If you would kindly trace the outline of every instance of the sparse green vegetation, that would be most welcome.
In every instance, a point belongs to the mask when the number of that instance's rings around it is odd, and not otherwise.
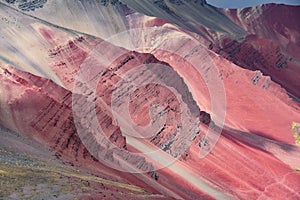
[[[0,197],[7,197],[12,196],[18,199],[32,199],[44,197],[45,198],[55,198],[74,199],[80,196],[93,196],[101,194],[106,188],[114,188],[115,192],[120,193],[121,190],[127,194],[140,197],[144,195],[151,195],[142,188],[130,185],[103,179],[92,175],[86,174],[70,167],[66,167],[53,164],[46,163],[42,161],[36,160],[25,155],[20,155],[0,149]]]
[[[299,145],[300,145],[300,123],[293,122],[292,125],[292,130],[295,140],[296,144]]]

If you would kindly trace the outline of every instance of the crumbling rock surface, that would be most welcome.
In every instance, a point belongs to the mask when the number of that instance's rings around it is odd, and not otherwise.
[[[94,176],[131,186],[136,185],[147,190],[129,195],[125,190],[121,191],[125,198],[139,198],[143,195],[150,194],[147,198],[204,199],[299,199],[300,179],[295,168],[300,168],[300,149],[295,143],[298,137],[295,127],[300,119],[299,90],[299,28],[296,22],[299,8],[271,5],[234,10],[218,10],[201,1],[192,4],[206,12],[213,11],[217,19],[226,15],[233,22],[228,25],[236,28],[230,32],[226,26],[207,19],[204,15],[189,13],[189,22],[194,22],[200,17],[202,23],[184,23],[187,19],[181,16],[191,7],[180,1],[159,1],[148,10],[151,15],[165,17],[163,19],[126,11],[115,5],[106,5],[108,1],[102,1],[107,7],[87,2],[76,1],[73,5],[74,10],[67,8],[65,20],[58,23],[40,9],[31,14],[42,19],[27,16],[19,23],[11,19],[20,17],[20,13],[12,10],[5,14],[8,7],[0,7],[0,14],[6,15],[0,49],[4,50],[0,71],[0,125],[24,135],[50,149],[53,154],[67,165],[71,165]],[[94,194],[83,199],[114,198],[120,194],[117,187],[109,190],[118,195],[110,196]],[[115,23],[103,22],[94,14],[103,11],[103,16],[114,16]],[[70,1],[64,1],[57,4],[47,2],[48,9],[57,8],[62,15],[59,5],[69,5]],[[160,9],[183,10],[178,16],[169,12],[157,14],[157,5]],[[130,6],[142,11],[148,4],[131,1]],[[127,33],[114,35],[114,30],[121,30],[126,27]],[[83,11],[78,5],[86,6],[88,11]],[[276,13],[284,13],[289,17],[281,17]],[[70,20],[74,14],[78,20]],[[31,54],[23,50],[30,48]],[[48,16],[50,22],[43,21]],[[244,40],[240,40],[241,35],[245,36]]]

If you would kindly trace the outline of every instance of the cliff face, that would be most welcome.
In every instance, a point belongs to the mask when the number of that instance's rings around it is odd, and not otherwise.
[[[294,143],[298,138],[296,127],[300,120],[299,89],[299,27],[292,19],[297,18],[299,7],[291,7],[271,5],[234,10],[217,10],[204,2],[188,1],[157,1],[147,10],[147,3],[128,2],[128,6],[140,11],[145,9],[153,15],[167,18],[163,19],[126,11],[119,4],[107,5],[107,1],[100,1],[108,7],[104,16],[109,13],[114,17],[115,23],[105,27],[110,22],[98,20],[97,9],[105,11],[106,7],[92,2],[77,2],[70,8],[70,0],[59,3],[73,10],[60,25],[67,24],[67,29],[41,20],[27,16],[19,23],[12,25],[5,24],[0,41],[3,61],[0,65],[0,124],[45,146],[60,160],[81,170],[121,185],[105,189],[119,197],[158,199],[162,198],[195,199],[257,199],[261,198],[282,199],[299,199],[300,179],[294,168],[300,168],[300,148]],[[192,5],[216,14],[211,20],[197,14],[185,14]],[[127,32],[107,37],[100,37],[121,27],[127,27]],[[215,24],[217,19],[224,16],[233,21],[227,24]],[[245,39],[241,41],[231,35],[246,31]],[[8,8],[10,21],[13,16],[20,17],[19,13]],[[41,17],[48,16],[39,9],[32,14]],[[68,21],[78,12],[78,21],[72,23]],[[48,9],[56,8],[57,4],[47,2]],[[89,8],[87,16],[80,12],[83,7]],[[90,188],[98,187],[89,176]],[[113,199],[115,197],[99,196],[96,191],[94,197]],[[238,27],[231,33],[226,29],[231,26]],[[187,19],[193,22],[201,17],[200,24],[190,23]],[[279,17],[278,13],[287,14],[289,18]],[[5,15],[5,7],[1,7],[0,14]],[[173,12],[163,13],[166,6]],[[137,188],[133,193],[124,188]],[[117,18],[127,22],[122,26]],[[156,6],[162,9],[157,14]],[[182,8],[182,13],[174,12]],[[81,33],[85,29],[89,34]],[[148,191],[139,191],[140,187]]]
[[[72,110],[72,93],[58,86],[51,81],[25,72],[20,71],[11,67],[2,67],[1,80],[5,89],[6,87],[6,93],[2,93],[1,98],[1,121],[2,125],[9,129],[13,130],[28,136],[37,141],[45,145],[49,148],[54,151],[57,157],[62,157],[73,165],[83,165],[83,162],[88,169],[93,165],[100,165],[95,171],[105,177],[110,174],[115,173],[108,169],[102,168],[100,163],[89,153],[82,143],[78,135],[74,124]],[[119,176],[113,175],[116,179]],[[95,169],[89,169],[93,171]]]

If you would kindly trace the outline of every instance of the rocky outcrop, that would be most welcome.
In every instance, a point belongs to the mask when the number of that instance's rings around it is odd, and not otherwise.
[[[182,142],[178,130],[182,127],[188,127],[187,124],[182,125],[182,112],[181,104],[184,103],[192,114],[194,119],[191,119],[190,126],[195,129],[198,125],[198,118],[200,111],[192,95],[186,92],[188,88],[182,78],[166,63],[160,62],[152,54],[141,54],[136,52],[124,51],[121,57],[119,57],[111,65],[106,67],[105,69],[91,72],[91,78],[82,82],[76,82],[76,74],[82,66],[85,59],[88,59],[89,50],[86,51],[79,47],[83,45],[86,41],[81,38],[62,46],[56,50],[51,50],[51,57],[55,60],[59,60],[53,65],[53,69],[67,87],[71,90],[75,83],[80,86],[76,90],[89,97],[96,105],[95,110],[103,131],[109,135],[107,136],[117,140],[121,138],[121,133],[119,128],[113,125],[113,117],[111,112],[107,110],[106,106],[124,106],[121,104],[128,103],[121,100],[128,98],[129,113],[132,120],[139,126],[145,126],[151,123],[150,114],[151,116],[151,108],[156,105],[162,106],[161,115],[166,116],[166,120],[161,129],[157,132],[152,134],[148,139],[165,151],[176,157],[180,156],[186,151],[184,147],[180,147]],[[127,72],[132,74],[130,79],[125,79],[118,75]],[[133,87],[136,84],[140,85],[129,95],[128,88],[130,84]],[[91,65],[102,65],[98,61],[94,60],[87,65],[92,69]],[[182,102],[179,102],[178,96],[173,94],[172,89],[177,91],[182,98]],[[117,47],[110,46],[109,50],[118,52]],[[93,82],[98,86],[90,89],[87,83],[94,86]],[[192,136],[186,136],[194,139],[198,133],[195,132]],[[163,82],[156,80],[156,76],[161,76],[160,78]],[[81,108],[88,111],[89,106]],[[118,143],[125,146],[125,143],[119,141]],[[138,70],[141,66],[145,66],[142,70]],[[120,114],[123,112],[121,108],[118,112]],[[152,119],[154,124],[156,119]],[[67,54],[63,52],[72,52]],[[103,114],[108,112],[110,114]],[[116,90],[116,93],[112,96]]]
[[[58,86],[51,81],[25,72],[20,71],[11,67],[1,65],[1,87],[6,88],[6,92],[1,94],[1,125],[25,135],[35,140],[49,148],[55,153],[56,157],[73,166],[76,166],[106,179],[127,183],[128,181],[136,184],[141,183],[141,186],[145,187],[145,185],[132,175],[126,174],[121,175],[121,173],[102,164],[89,152],[83,144],[76,130],[73,118],[72,107],[72,93]],[[120,140],[111,140],[111,142],[117,144]],[[121,145],[123,147],[125,143],[123,141]]]
[[[300,106],[289,95],[297,98],[298,79],[297,56],[298,36],[288,22],[279,20],[279,24],[255,29],[256,23],[273,23],[263,15],[277,16],[274,12],[263,7],[235,10],[217,10],[205,4],[193,3],[193,9],[182,1],[158,1],[148,9],[146,1],[141,3],[139,9],[144,9],[156,16],[158,11],[171,21],[120,11],[119,15],[115,15],[119,9],[112,6],[100,7],[100,11],[108,11],[102,16],[113,16],[114,23],[99,21],[91,2],[75,1],[72,8],[79,20],[65,20],[58,25],[69,24],[65,29],[52,24],[55,20],[50,23],[26,16],[24,27],[19,24],[20,32],[9,26],[7,20],[4,29],[0,31],[7,40],[1,39],[1,50],[7,47],[0,70],[0,124],[11,130],[21,133],[47,147],[63,162],[115,183],[138,185],[156,194],[179,199],[224,199],[228,198],[243,199],[275,198],[282,199],[299,199],[299,177],[293,168],[299,168],[299,150],[295,142]],[[227,28],[223,23],[214,28],[215,22],[204,25],[209,20],[190,11],[200,7],[203,12],[213,11],[218,19],[226,15],[240,27],[228,33],[244,29],[250,32],[242,43],[218,32]],[[125,20],[124,27],[135,31],[116,35],[111,38],[100,38],[104,27],[111,37]],[[186,15],[191,22],[201,18],[201,24],[186,23]],[[48,16],[39,10],[32,15]],[[10,10],[12,16],[20,17],[20,13]],[[61,1],[59,5],[69,5],[70,1]],[[172,12],[162,13],[166,5]],[[55,4],[48,2],[49,8],[57,8]],[[88,12],[78,8],[80,2]],[[30,53],[17,49],[28,49],[30,44]],[[5,9],[1,6],[0,13],[5,15]],[[89,24],[82,23],[87,15]],[[33,41],[28,43],[21,34]],[[14,58],[17,65],[13,65],[10,58]],[[170,21],[175,23],[183,27],[174,26]],[[174,15],[182,7],[182,11]],[[69,6],[64,12],[70,11]],[[35,72],[38,76],[27,71]]]
[[[288,91],[290,95],[299,98],[300,94],[298,89],[300,86],[298,80],[300,76],[298,68],[300,59],[298,53],[300,48],[299,35],[300,28],[299,24],[294,20],[299,18],[299,7],[295,6],[281,6],[273,4],[261,5],[251,8],[237,9],[226,9],[222,11],[240,26],[247,30],[249,34],[243,42],[239,43],[230,39],[226,39],[219,42],[214,41],[211,47],[212,50],[241,67],[252,70],[260,70],[266,75],[271,76],[273,81],[274,81],[281,85]]]

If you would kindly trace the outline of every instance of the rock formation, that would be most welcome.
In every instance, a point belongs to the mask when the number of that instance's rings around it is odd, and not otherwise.
[[[18,184],[18,193],[10,192],[9,177],[20,177],[14,174],[22,170],[46,179],[62,188],[69,184],[76,189],[65,198],[100,199],[134,198],[132,199],[299,199],[300,179],[298,170],[300,166],[300,153],[298,127],[300,121],[299,64],[300,28],[298,24],[299,7],[272,4],[240,9],[217,9],[202,1],[119,1],[1,1],[0,13],[2,17],[0,47],[0,125],[6,129],[0,129],[4,139],[0,144],[0,155],[5,161],[0,161],[0,180],[4,182],[1,197],[27,198],[26,181]],[[93,191],[89,198],[86,192],[78,187],[86,187]],[[26,167],[14,163],[27,160],[30,165]],[[41,169],[36,157],[40,160],[45,157],[53,160],[44,160]],[[54,10],[65,19],[52,16]],[[47,177],[41,176],[41,171],[51,174]],[[17,138],[11,132],[19,133]],[[198,9],[202,12],[193,12]]]

